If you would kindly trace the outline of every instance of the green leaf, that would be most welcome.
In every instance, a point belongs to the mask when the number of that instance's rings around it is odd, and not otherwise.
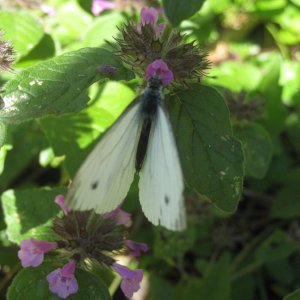
[[[4,144],[6,139],[7,129],[6,125],[0,122],[0,146],[1,148]]]
[[[120,26],[125,20],[123,15],[120,12],[116,11],[102,16],[100,15],[90,27],[89,26],[84,34],[83,32],[83,46],[88,47],[97,47],[103,45],[107,41],[114,41],[114,37],[117,37],[119,32],[118,26]]]
[[[0,187],[3,192],[7,188],[20,176],[22,179],[23,184],[29,175],[28,172],[24,173],[22,172],[34,161],[34,157],[38,154],[39,149],[48,142],[45,137],[41,132],[40,128],[36,122],[32,121],[16,126],[12,125],[8,126],[7,135],[7,140],[1,149],[0,158],[1,163],[0,170]]]
[[[84,29],[87,28],[92,21],[92,16],[83,9],[81,7],[76,1],[63,1],[59,7],[56,11],[55,17],[57,25],[53,30],[53,36],[59,40],[63,45],[69,46],[72,42],[77,41],[80,39]]]
[[[285,122],[287,115],[287,108],[282,104],[281,97],[277,96],[282,94],[282,89],[279,85],[280,67],[282,63],[282,59],[281,55],[275,54],[273,55],[269,54],[261,57],[263,58],[264,70],[258,89],[260,93],[262,93],[266,102],[265,107],[266,114],[268,117],[263,120],[263,125],[271,135],[276,136],[283,130]]]
[[[284,61],[281,66],[281,71],[280,75],[279,84],[283,87],[282,96],[282,102],[288,105],[298,104],[299,103],[299,99],[298,95],[300,87],[299,81],[300,79],[300,64],[299,62],[289,61]]]
[[[272,142],[268,132],[260,125],[255,123],[244,122],[235,124],[234,129],[234,135],[241,141],[245,159],[245,164],[246,174],[254,177],[259,179],[263,178],[266,174],[272,157]]]
[[[153,275],[150,274],[149,282],[150,286],[149,291],[148,300],[167,300],[172,299],[172,286],[169,282],[162,278],[157,276],[157,274]]]
[[[198,11],[199,11],[203,4],[204,4],[205,0],[191,0],[187,1],[179,0],[163,0],[163,4],[165,13],[168,19],[169,19],[173,26],[178,26],[183,19],[187,19],[193,15]]]
[[[10,241],[17,243],[24,239],[32,237],[39,239],[50,240],[54,237],[52,232],[48,225],[51,225],[51,218],[55,216],[59,211],[59,207],[54,201],[56,195],[66,193],[66,188],[62,187],[60,188],[39,188],[23,190],[8,190],[2,194],[2,202],[7,230],[7,234]]]
[[[289,294],[286,296],[285,296],[283,300],[300,300],[300,289],[297,290],[293,292],[294,293]]]
[[[298,183],[299,182],[299,176],[297,181],[297,183],[291,184],[287,184],[284,188],[280,190],[276,197],[271,210],[271,216],[274,218],[287,219],[300,217],[300,200],[299,202],[300,187]]]
[[[202,279],[191,279],[183,286],[178,286],[178,289],[175,290],[175,294],[173,299],[179,300],[183,299],[196,300],[200,299],[219,300],[229,300],[230,292],[231,289],[230,284],[229,255],[223,255],[219,261],[211,264],[209,269]]]
[[[185,179],[187,185],[191,187],[194,191],[207,198],[220,209],[227,212],[235,212],[242,191],[243,177],[243,155],[240,143],[233,137],[229,117],[229,113],[223,97],[213,88],[197,84],[192,86],[187,90],[179,92],[176,97],[170,98],[167,104],[173,126]]]
[[[119,59],[107,50],[99,48],[84,48],[73,52],[70,52],[28,68],[17,75],[16,78],[8,82],[4,88],[5,90],[2,96],[4,103],[4,107],[0,112],[0,121],[7,123],[17,123],[50,115],[60,115],[66,113],[80,111],[86,104],[89,99],[87,92],[87,88],[92,84],[100,79],[104,79],[107,75],[98,73],[97,68],[100,64],[117,66],[117,71],[113,78],[118,80],[130,78],[132,73],[126,70]]]
[[[271,18],[275,15],[282,12],[282,10],[286,7],[287,3],[287,0],[257,0],[256,2],[255,0],[255,5],[256,13],[262,18],[267,18],[267,19]]]
[[[42,125],[56,156],[66,155],[65,161],[67,169],[71,176],[73,176],[84,159],[91,150],[91,148],[101,133],[112,124],[122,111],[134,97],[133,91],[123,84],[115,82],[109,82],[105,86],[100,98],[92,105],[78,114],[67,115],[59,118],[55,117],[49,117],[41,120]]]
[[[154,229],[156,237],[155,240],[154,253],[156,257],[162,259],[166,259],[177,256],[186,252],[192,248],[197,238],[197,231],[195,227],[190,226],[183,232],[174,232],[158,227]]]
[[[17,53],[17,56],[20,57],[26,56],[39,42],[42,38],[44,34],[43,28],[40,23],[36,20],[29,14],[24,12],[25,11],[19,12],[0,11],[0,27],[5,33],[4,39],[12,42],[14,49]]]
[[[291,0],[292,3],[297,6],[300,7],[300,0]]]
[[[48,59],[54,56],[56,51],[55,46],[55,42],[51,36],[52,35],[46,34],[44,36],[39,43],[28,55],[24,57],[20,60],[18,62],[15,66],[16,68],[23,67],[22,68],[30,66],[39,61]]]
[[[256,284],[254,276],[248,275],[250,276],[243,276],[234,281],[234,284],[232,284],[231,296],[230,300],[242,300],[240,299],[247,300],[256,300],[255,295]]]
[[[54,263],[47,262],[36,268],[26,268],[20,271],[13,281],[8,291],[7,296],[7,300],[29,300],[34,299],[53,300],[57,300],[61,299],[49,290],[49,285],[46,278],[49,273],[62,266]],[[66,299],[71,300],[111,300],[108,290],[104,283],[92,274],[86,271],[77,268],[75,275],[79,288],[77,293],[71,295]]]
[[[288,257],[298,248],[294,241],[292,241],[288,234],[283,231],[278,229],[274,232],[265,240],[261,244],[256,250],[255,255],[258,261],[263,263],[286,259]]]
[[[210,84],[227,88],[234,92],[238,92],[242,90],[252,91],[256,89],[256,88],[260,82],[261,78],[261,71],[254,65],[250,63],[234,61],[227,61],[218,66],[213,68],[211,72],[211,76],[216,76],[216,78],[210,78],[206,79],[206,82],[210,83]]]

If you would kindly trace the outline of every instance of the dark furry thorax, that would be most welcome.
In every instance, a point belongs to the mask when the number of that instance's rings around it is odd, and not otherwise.
[[[162,90],[162,82],[159,78],[153,77],[148,81],[148,85],[142,94],[140,99],[141,103],[141,116],[143,125],[142,126],[141,132],[137,149],[136,158],[136,171],[139,172],[142,166],[146,153],[148,145],[149,138],[152,126],[152,123],[156,120],[158,106],[159,106],[163,97]]]

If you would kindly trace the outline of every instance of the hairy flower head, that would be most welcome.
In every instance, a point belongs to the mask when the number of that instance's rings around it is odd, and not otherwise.
[[[185,43],[180,32],[163,23],[158,24],[159,19],[158,14],[154,8],[147,7],[142,10],[141,15],[141,22],[137,23],[129,23],[120,29],[121,36],[116,39],[118,45],[118,49],[117,53],[126,65],[134,71],[139,77],[143,78],[148,77],[149,71],[145,72],[149,65],[157,61],[163,61],[172,73],[174,78],[173,83],[185,84],[201,80],[205,74],[210,65],[207,59],[207,54],[203,51],[194,43]]]
[[[11,70],[11,66],[14,61],[14,56],[15,52],[14,51],[11,43],[7,41],[5,41],[1,39],[4,34],[4,32],[2,31],[0,31],[0,69],[7,71],[7,70]]]

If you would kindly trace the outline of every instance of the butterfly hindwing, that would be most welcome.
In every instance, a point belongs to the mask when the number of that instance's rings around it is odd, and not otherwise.
[[[72,183],[66,198],[66,204],[73,209],[83,210],[94,209],[99,213],[107,212],[117,207],[123,200],[127,194],[134,177],[136,149],[141,126],[139,111],[139,101],[135,101],[106,133],[89,155],[81,166]]]
[[[153,126],[150,134],[148,147],[143,166],[140,172],[139,191],[140,200],[143,212],[152,223],[156,225],[160,224],[165,227],[171,230],[182,230],[186,227],[185,212],[183,202],[183,191],[184,187],[183,178],[176,146],[171,127],[167,116],[163,108],[159,104],[156,118],[151,126]]]

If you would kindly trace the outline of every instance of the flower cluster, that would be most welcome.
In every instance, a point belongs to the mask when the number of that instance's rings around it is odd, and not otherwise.
[[[79,287],[75,276],[75,271],[77,266],[86,267],[92,261],[111,268],[122,277],[121,288],[126,297],[131,298],[134,293],[140,288],[140,283],[143,277],[143,270],[131,270],[124,266],[118,264],[115,258],[115,254],[127,254],[137,257],[148,250],[148,246],[143,243],[138,243],[127,239],[127,234],[126,227],[130,226],[132,222],[129,214],[118,208],[111,212],[101,215],[97,214],[92,211],[70,211],[66,206],[64,202],[64,196],[59,195],[55,198],[55,202],[59,205],[64,213],[63,217],[54,217],[52,229],[58,238],[55,242],[42,241],[31,239],[22,241],[20,247],[18,254],[23,267],[37,267],[43,262],[45,253],[54,250],[65,260],[70,262],[48,274],[47,279],[51,291],[64,299],[78,291]]]
[[[4,32],[2,31],[0,31],[0,69],[5,70],[10,70],[11,68],[11,66],[14,60],[14,51],[10,42],[5,41],[1,40],[1,38],[4,34]]]
[[[141,10],[141,21],[137,23],[130,23],[121,28],[121,36],[116,39],[118,46],[117,54],[121,57],[122,61],[139,76],[144,78],[146,68],[146,80],[155,72],[161,79],[164,85],[171,83],[185,85],[202,79],[210,65],[206,57],[206,53],[201,50],[195,43],[184,43],[182,34],[174,29],[172,29],[164,23],[159,23],[159,19],[163,18],[155,8],[146,7]]]

